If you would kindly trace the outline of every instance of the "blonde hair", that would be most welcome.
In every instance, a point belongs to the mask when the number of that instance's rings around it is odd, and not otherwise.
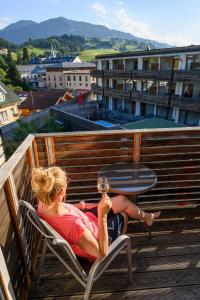
[[[64,186],[67,186],[67,176],[66,174],[61,168],[57,167],[53,167],[45,169],[41,168],[37,168],[33,169],[31,179],[32,190],[33,190],[38,200],[40,200],[43,204],[48,205],[55,201],[56,196],[61,192]]]

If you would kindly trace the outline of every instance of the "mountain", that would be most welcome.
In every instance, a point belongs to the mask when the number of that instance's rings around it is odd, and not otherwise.
[[[17,44],[21,44],[29,40],[29,38],[34,39],[44,38],[52,36],[60,36],[65,34],[70,35],[77,35],[85,37],[108,38],[113,38],[137,40],[139,42],[151,43],[156,47],[170,47],[167,44],[135,37],[131,34],[115,30],[110,29],[105,26],[92,24],[90,23],[79,21],[70,20],[63,17],[60,17],[47,20],[39,23],[29,20],[22,20],[15,23],[9,25],[0,31],[0,38],[3,38]]]

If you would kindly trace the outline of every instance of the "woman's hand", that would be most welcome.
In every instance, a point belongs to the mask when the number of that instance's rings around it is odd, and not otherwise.
[[[107,215],[107,214],[111,208],[112,207],[112,203],[108,195],[106,194],[102,194],[102,197],[99,203],[98,204],[98,215],[103,215],[103,216]]]

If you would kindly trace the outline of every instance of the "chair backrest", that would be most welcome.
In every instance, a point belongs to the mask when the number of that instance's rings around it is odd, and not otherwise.
[[[66,253],[73,263],[73,264],[78,271],[82,279],[82,280],[86,281],[87,275],[82,267],[79,262],[76,256],[68,242],[56,231],[44,220],[40,218],[38,214],[31,204],[26,201],[22,200],[20,200],[18,205],[25,207],[26,211],[25,213],[32,224],[42,235],[47,241],[48,245],[50,249],[53,247],[55,248],[55,245],[59,245],[64,248]],[[56,257],[60,256],[60,255],[54,248],[53,253],[57,252]],[[63,256],[62,259],[63,261]]]

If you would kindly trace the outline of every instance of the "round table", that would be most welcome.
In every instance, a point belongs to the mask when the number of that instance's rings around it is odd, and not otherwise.
[[[108,179],[110,187],[110,191],[117,194],[130,195],[135,196],[142,193],[149,191],[153,187],[156,185],[157,179],[155,172],[146,166],[140,163],[119,163],[115,164],[109,165],[105,167],[99,172],[99,176],[104,176]]]
[[[154,171],[144,165],[140,163],[118,163],[116,164],[108,165],[102,169],[99,173],[99,177],[103,176],[107,177],[110,186],[109,191],[113,193],[125,195],[130,195],[132,201],[136,202],[136,195],[141,194],[148,191],[157,184],[157,177]],[[151,231],[146,224],[142,223],[138,220],[141,224],[149,233],[149,238],[151,238]]]

